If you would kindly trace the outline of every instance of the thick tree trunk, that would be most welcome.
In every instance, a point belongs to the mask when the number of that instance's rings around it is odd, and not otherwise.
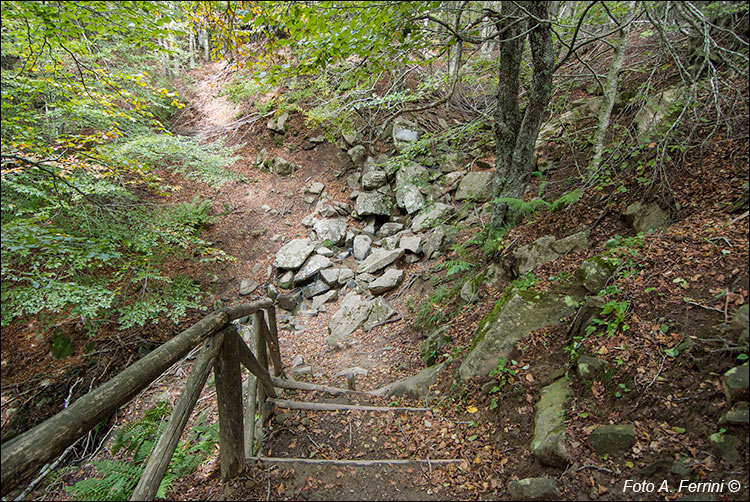
[[[555,56],[552,41],[550,18],[556,10],[557,2],[536,1],[536,2],[503,3],[501,11],[503,15],[497,26],[502,38],[500,53],[501,58],[498,91],[498,104],[495,114],[495,131],[497,142],[496,174],[493,183],[493,197],[522,199],[532,170],[534,147],[544,114],[551,95]],[[521,113],[519,104],[519,84],[520,66],[524,43],[523,32],[527,25],[533,68],[533,79],[526,106]],[[493,209],[490,229],[497,230],[515,218],[511,208],[505,203],[496,200]],[[526,22],[517,22],[520,17],[527,17]]]

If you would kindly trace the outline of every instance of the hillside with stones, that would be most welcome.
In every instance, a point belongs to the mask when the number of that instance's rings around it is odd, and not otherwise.
[[[351,121],[321,120],[313,77],[263,86],[250,81],[252,65],[242,58],[202,62],[176,80],[186,105],[176,116],[171,133],[204,145],[220,139],[232,161],[229,181],[216,186],[159,165],[160,183],[170,187],[170,204],[203,212],[194,228],[197,241],[191,255],[166,257],[164,273],[187,275],[206,295],[178,321],[185,328],[210,312],[269,298],[273,303],[284,379],[265,409],[254,409],[260,386],[248,372],[242,373],[245,405],[265,421],[245,449],[247,464],[238,477],[222,482],[217,447],[219,406],[214,376],[203,389],[180,444],[182,454],[197,459],[160,494],[171,500],[746,500],[750,478],[748,458],[748,301],[750,294],[748,192],[749,165],[747,75],[731,70],[720,89],[734,106],[707,110],[685,101],[705,104],[717,99],[716,88],[685,85],[679,69],[665,64],[648,71],[634,70],[663,39],[637,27],[627,47],[622,80],[612,96],[604,82],[609,60],[568,61],[559,76],[532,149],[534,166],[520,198],[498,196],[497,82],[482,78],[456,83],[447,100],[387,118],[359,113]],[[107,325],[94,341],[79,325],[64,328],[72,348],[59,358],[54,343],[33,339],[17,324],[3,330],[3,442],[9,441],[174,336],[176,325],[153,322],[120,332]],[[121,434],[176,403],[198,356],[193,351],[127,404],[46,480],[30,483],[20,498],[73,501],[83,480],[102,479],[107,462],[143,464],[140,452],[121,448]],[[593,175],[589,163],[596,141],[593,135],[609,99],[613,131],[605,143],[603,167]],[[251,348],[258,316],[236,319],[237,331]],[[417,72],[396,83],[411,92],[423,86]],[[501,204],[517,217],[491,229]],[[397,87],[384,72],[371,88]],[[590,63],[597,78],[581,72]],[[335,90],[343,96],[351,90],[343,84]],[[202,259],[213,252],[226,259]],[[356,68],[367,59],[346,61]],[[260,53],[261,42],[247,43]]]

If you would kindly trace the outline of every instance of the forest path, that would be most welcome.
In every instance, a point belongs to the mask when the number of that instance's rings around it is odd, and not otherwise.
[[[480,452],[478,435],[490,437],[490,424],[472,421],[478,417],[464,413],[462,418],[437,407],[426,413],[290,410],[277,407],[267,427],[259,456],[308,459],[304,462],[260,463],[248,466],[248,472],[227,485],[225,492],[228,499],[252,498],[330,500],[440,500],[472,497],[471,486],[455,486],[457,473],[472,469],[489,451]],[[274,283],[273,257],[279,248],[294,237],[306,237],[309,231],[299,222],[313,210],[314,204],[302,201],[305,187],[315,180],[324,183],[328,194],[345,203],[350,190],[341,175],[350,161],[345,151],[328,142],[309,150],[299,147],[304,138],[320,132],[306,129],[300,117],[292,115],[290,130],[283,138],[274,135],[260,122],[244,133],[238,152],[242,157],[233,168],[248,177],[251,183],[232,182],[211,194],[202,191],[213,200],[214,211],[224,209],[206,236],[238,260],[216,268],[216,277],[208,286],[223,304],[242,303],[265,295],[268,284]],[[368,370],[368,375],[358,376],[357,388],[371,390],[423,369],[407,310],[403,303],[396,308],[407,318],[366,332],[357,331],[343,350],[329,351],[326,345],[327,325],[338,304],[332,303],[316,316],[292,315],[279,309],[279,336],[282,359],[288,373],[295,374],[289,365],[299,355],[310,370],[295,377],[321,385],[346,386],[340,370],[357,365]],[[232,73],[224,63],[211,63],[192,74],[197,79],[189,96],[195,114],[189,131],[201,137],[214,136],[224,127],[229,138],[240,108],[221,95]],[[293,176],[283,177],[254,168],[253,161],[261,148],[292,161],[300,168]],[[390,400],[368,396],[327,398],[286,391],[282,398],[308,401],[387,406]],[[315,464],[318,459],[378,460],[383,459],[416,460],[421,462],[363,465]],[[257,281],[258,288],[247,296],[238,295],[241,280]],[[423,407],[421,401],[398,398],[399,406]],[[433,461],[440,459],[460,459],[460,463],[440,464]],[[195,192],[186,189],[182,197],[191,198]]]

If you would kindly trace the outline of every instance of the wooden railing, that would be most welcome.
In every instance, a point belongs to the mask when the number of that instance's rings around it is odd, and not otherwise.
[[[219,417],[220,465],[222,481],[235,476],[253,452],[257,425],[261,431],[272,404],[266,398],[276,398],[274,382],[279,383],[282,371],[275,312],[272,300],[264,299],[252,303],[235,306],[215,311],[141,359],[104,384],[80,398],[67,408],[1,447],[1,493],[5,495],[130,400],[199,344],[203,346],[166,426],[151,455],[131,500],[152,500],[167,469],[180,437],[210,372],[214,368]],[[254,350],[250,349],[238,334],[236,325],[231,321],[250,315],[254,316]],[[243,420],[241,364],[251,371],[246,420]],[[275,378],[268,372],[268,355],[270,351]],[[260,415],[256,425],[256,414]]]

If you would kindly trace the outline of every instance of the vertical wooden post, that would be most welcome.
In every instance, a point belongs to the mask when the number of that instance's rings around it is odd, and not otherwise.
[[[263,369],[267,370],[268,363],[266,337],[265,322],[262,310],[255,313],[253,322],[255,327],[257,359]],[[258,384],[257,389],[257,404],[260,417],[258,425],[259,431],[256,435],[260,445],[263,437],[263,428],[268,414],[266,410],[267,395],[265,390],[262,386]]]
[[[271,355],[274,367],[274,376],[279,377],[283,376],[283,368],[280,355],[280,346],[278,338],[277,324],[276,321],[275,307],[272,305],[266,309],[266,315],[268,322],[267,327],[269,328],[268,335],[268,340],[271,350]]]
[[[257,400],[257,388],[258,386],[257,379],[252,372],[248,372],[249,374],[246,381],[247,387],[247,398],[244,429],[244,437],[245,457],[248,458],[254,455],[255,432],[256,422]],[[246,341],[253,352],[257,353],[256,343],[255,326],[251,335]]]
[[[230,325],[229,329],[233,330],[233,336],[226,336],[214,367],[219,416],[220,436],[220,464],[222,481],[226,481],[236,476],[244,464],[243,417],[242,386],[240,362],[238,356],[236,326]]]

